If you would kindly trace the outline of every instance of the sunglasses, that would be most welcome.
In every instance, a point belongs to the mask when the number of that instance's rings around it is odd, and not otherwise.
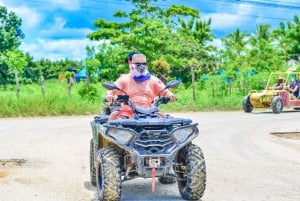
[[[146,61],[145,63],[134,63],[136,67],[145,66],[147,65]]]

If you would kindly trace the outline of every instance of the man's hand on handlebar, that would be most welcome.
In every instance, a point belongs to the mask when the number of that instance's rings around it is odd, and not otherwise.
[[[110,104],[112,104],[116,99],[117,98],[113,95],[107,95],[105,99],[107,103],[108,102]]]
[[[172,95],[170,97],[169,95],[170,101],[171,102],[175,102],[177,100],[176,96]]]

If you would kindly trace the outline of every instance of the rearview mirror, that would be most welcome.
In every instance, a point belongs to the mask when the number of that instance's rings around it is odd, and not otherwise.
[[[127,93],[119,88],[115,83],[107,82],[103,83],[102,82],[102,86],[106,88],[108,90],[118,90],[122,92],[127,95]]]
[[[161,92],[169,88],[174,88],[178,86],[181,82],[180,80],[174,80],[170,81],[170,82],[166,84],[165,88],[161,90],[158,94],[160,95]]]
[[[168,84],[167,82],[166,89],[169,88],[175,88],[182,82],[179,80],[174,80],[170,81]]]
[[[102,83],[102,86],[106,88],[108,90],[120,90],[116,84],[109,82],[104,82],[106,83]]]

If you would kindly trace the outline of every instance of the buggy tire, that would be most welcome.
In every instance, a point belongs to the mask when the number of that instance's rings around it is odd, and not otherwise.
[[[204,157],[201,148],[196,145],[192,144],[188,144],[179,151],[176,157],[177,163],[179,164],[178,171],[176,171],[177,176],[177,180],[179,191],[182,197],[187,200],[199,200],[203,196],[206,186],[206,167]]]
[[[98,151],[96,163],[96,172],[97,190],[98,200],[101,201],[116,201],[120,200],[121,194],[121,187],[122,189],[121,180],[121,167],[120,156],[116,150],[111,147],[107,147],[102,149]]]
[[[271,105],[273,113],[278,114],[282,112],[283,108],[283,102],[281,97],[279,96],[275,96],[272,101],[272,105]]]
[[[90,155],[89,159],[90,161],[90,181],[93,186],[96,186],[96,169],[94,163],[95,165],[94,160],[95,156],[94,155],[94,143],[92,138],[90,141],[90,153],[89,151]]]
[[[242,106],[243,104],[243,110],[247,113],[248,113],[252,112],[253,108],[253,106],[250,102],[250,96],[245,96],[243,100]]]

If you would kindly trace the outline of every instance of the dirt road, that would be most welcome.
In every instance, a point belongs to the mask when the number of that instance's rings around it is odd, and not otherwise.
[[[300,139],[299,134],[293,133],[287,138],[277,136],[270,133],[295,132],[300,132],[300,111],[290,111],[276,115],[268,111],[261,111],[248,114],[240,112],[212,112],[174,113],[173,115],[190,118],[199,123],[200,136],[193,142],[201,147],[205,155],[207,170],[207,186],[205,194],[200,201],[300,201]],[[95,201],[96,195],[96,189],[89,184],[89,141],[91,137],[91,131],[89,123],[93,116],[78,116],[73,117],[11,118],[0,119],[0,201]],[[122,200],[182,200],[177,188],[177,184],[167,185],[162,185],[157,182],[157,189],[156,193],[151,193],[151,180],[145,179],[138,179],[123,183]]]

